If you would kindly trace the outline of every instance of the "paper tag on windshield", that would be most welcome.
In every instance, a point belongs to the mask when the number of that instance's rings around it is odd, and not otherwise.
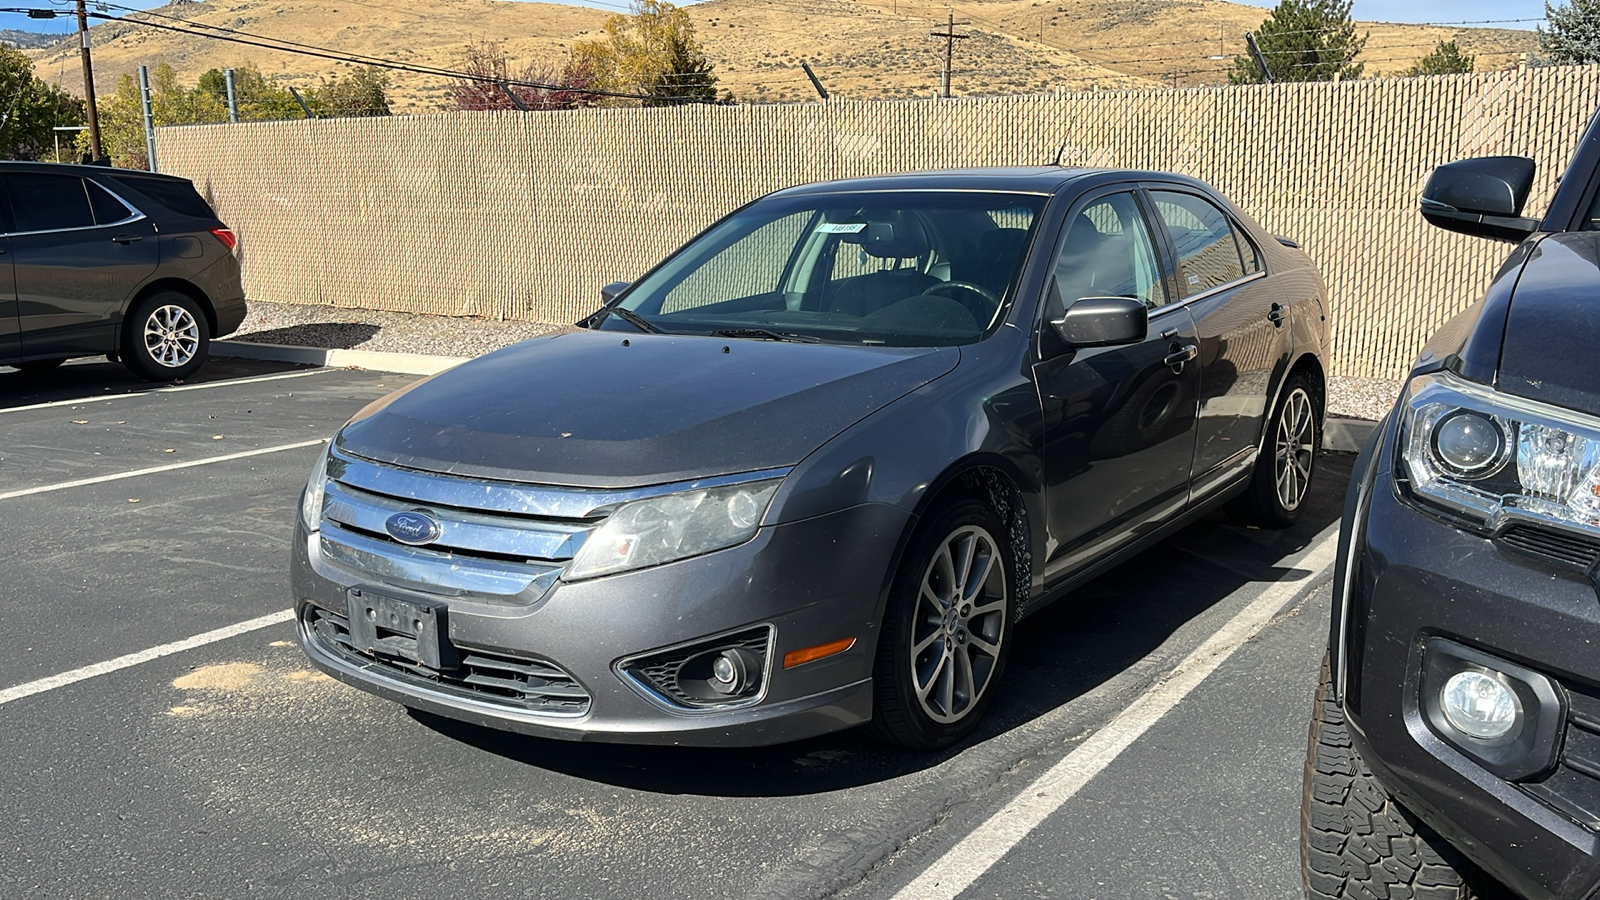
[[[860,233],[866,227],[866,223],[823,223],[816,226],[815,233],[846,234]]]

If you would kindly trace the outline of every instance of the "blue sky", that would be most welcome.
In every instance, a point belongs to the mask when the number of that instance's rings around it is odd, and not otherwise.
[[[1357,19],[1400,22],[1451,22],[1537,18],[1543,18],[1544,0],[1355,0],[1353,10]],[[19,14],[0,14],[0,28],[19,28],[34,31],[68,31],[76,28],[70,19],[32,20]],[[150,8],[163,4],[147,0],[116,0],[120,5]],[[63,8],[67,5],[63,0],[32,0],[28,5]],[[1276,5],[1276,0],[1242,0],[1250,5],[1268,8]],[[1534,28],[1537,22],[1523,22],[1506,27]],[[582,4],[614,8],[615,0],[603,4]]]

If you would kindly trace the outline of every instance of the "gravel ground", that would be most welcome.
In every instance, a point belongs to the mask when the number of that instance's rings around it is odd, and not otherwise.
[[[473,317],[449,317],[305,305],[252,301],[240,330],[228,339],[252,342],[448,356],[474,357],[525,339],[571,327],[529,322],[505,322]],[[1383,416],[1394,403],[1401,385],[1398,381],[1341,377],[1331,379],[1328,413],[1334,416],[1374,420]]]

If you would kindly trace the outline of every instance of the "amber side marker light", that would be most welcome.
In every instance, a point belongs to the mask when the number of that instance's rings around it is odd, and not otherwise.
[[[851,637],[828,643],[786,653],[783,658],[783,668],[790,668],[821,659],[847,651],[855,644],[857,638]]]

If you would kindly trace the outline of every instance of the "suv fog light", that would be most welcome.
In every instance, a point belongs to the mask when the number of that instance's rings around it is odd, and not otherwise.
[[[1462,671],[1449,678],[1443,688],[1441,699],[1442,710],[1449,724],[1464,734],[1480,740],[1494,740],[1504,737],[1516,728],[1522,716],[1520,705],[1515,693],[1503,682],[1489,674],[1476,671]]]

